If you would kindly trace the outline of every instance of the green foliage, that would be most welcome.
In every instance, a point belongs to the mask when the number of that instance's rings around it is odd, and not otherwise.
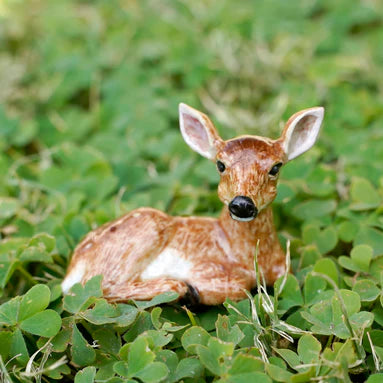
[[[383,7],[381,2],[270,0],[233,2],[225,0],[119,2],[115,0],[22,1],[3,0],[0,7],[0,378],[10,382],[52,381],[99,382],[262,382],[355,381],[381,382],[383,364],[383,145],[383,69]],[[218,215],[221,207],[216,190],[218,178],[214,165],[187,149],[178,130],[177,104],[184,101],[210,115],[225,139],[244,133],[278,137],[282,124],[293,112],[315,105],[324,105],[327,113],[319,141],[311,151],[283,167],[274,212],[281,240],[291,239],[291,274],[277,281],[274,289],[261,286],[244,301],[191,313],[175,302],[177,294],[163,294],[148,302],[108,303],[102,296],[100,276],[74,288],[63,298],[60,285],[74,247],[88,231],[139,206],[152,206],[173,214]]]

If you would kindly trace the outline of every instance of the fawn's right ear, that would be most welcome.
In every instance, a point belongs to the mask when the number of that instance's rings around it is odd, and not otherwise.
[[[204,114],[185,104],[181,103],[179,106],[179,111],[180,127],[182,135],[185,141],[192,149],[210,160],[214,160],[220,145],[223,141],[219,136],[210,119]]]
[[[312,108],[306,109],[294,114],[288,121],[285,126],[281,139],[283,149],[288,160],[292,160],[310,149],[314,144],[317,138],[324,116],[324,107],[316,107]]]

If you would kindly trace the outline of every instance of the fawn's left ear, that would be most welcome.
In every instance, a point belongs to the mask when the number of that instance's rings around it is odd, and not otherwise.
[[[179,111],[180,127],[182,135],[186,143],[194,150],[203,156],[211,160],[214,160],[218,150],[223,141],[219,136],[212,122],[206,115],[191,107],[182,103],[179,106]]]
[[[315,108],[306,109],[299,112],[290,117],[290,118],[286,124],[280,139],[281,140],[283,149],[287,157],[287,160],[291,160],[302,154],[311,148],[314,144],[316,140],[323,120],[324,112],[324,107],[313,107]]]

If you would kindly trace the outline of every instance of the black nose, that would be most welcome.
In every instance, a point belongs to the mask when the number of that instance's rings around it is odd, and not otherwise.
[[[231,214],[238,218],[245,219],[254,218],[258,215],[258,210],[251,199],[249,197],[243,196],[237,196],[230,202],[229,206],[229,210]]]

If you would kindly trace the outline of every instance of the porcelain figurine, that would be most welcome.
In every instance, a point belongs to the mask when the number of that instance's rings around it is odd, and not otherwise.
[[[258,239],[259,243],[258,263],[267,283],[271,284],[285,272],[285,256],[277,237],[270,205],[276,196],[278,176],[284,164],[310,149],[316,141],[324,115],[324,108],[318,107],[303,110],[293,115],[286,124],[280,138],[275,140],[263,137],[246,135],[225,141],[221,139],[210,119],[204,114],[184,104],[179,105],[180,128],[183,138],[190,147],[201,155],[215,162],[220,176],[218,195],[224,205],[220,218],[192,217],[175,217],[151,208],[139,208],[89,233],[76,248],[62,286],[65,293],[76,283],[83,282],[98,274],[103,274],[102,285],[105,297],[111,301],[148,300],[161,293],[169,291],[176,291],[180,296],[191,295],[202,304],[213,305],[222,303],[227,297],[233,300],[239,300],[245,297],[244,289],[249,290],[255,286],[256,280],[253,260]]]

